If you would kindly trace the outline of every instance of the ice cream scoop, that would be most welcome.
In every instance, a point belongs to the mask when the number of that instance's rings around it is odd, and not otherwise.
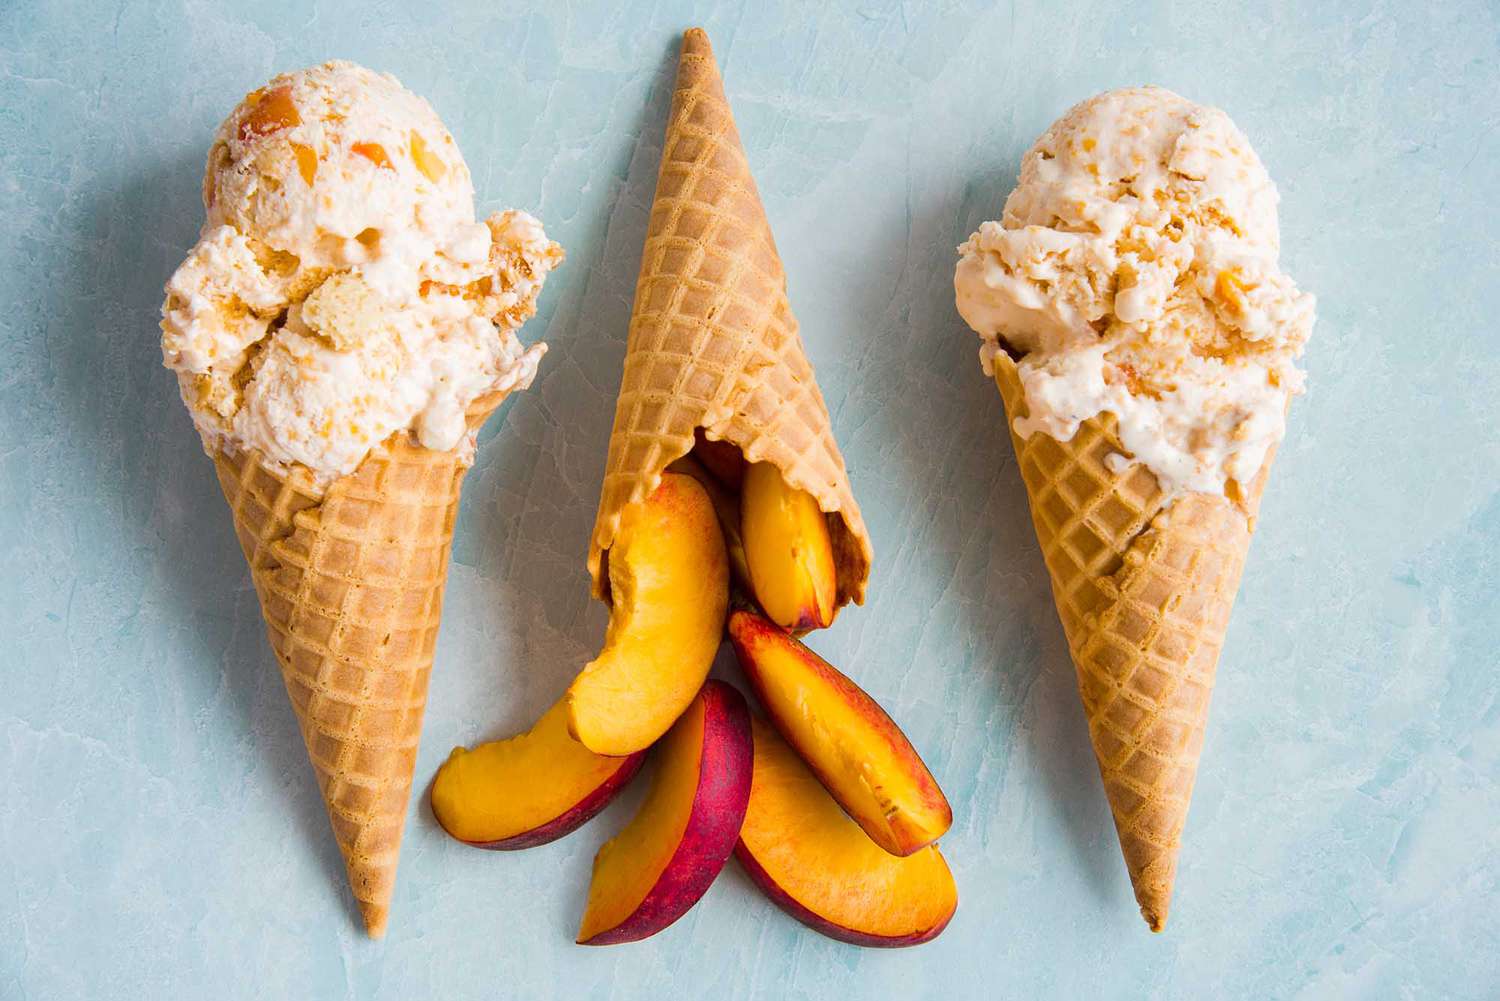
[[[469,171],[452,137],[428,104],[391,77],[349,63],[332,62],[277,77],[245,98],[222,124],[209,153],[203,189],[207,217],[201,239],[168,282],[162,322],[164,363],[178,373],[182,393],[209,452],[252,450],[271,468],[303,467],[321,485],[352,472],[373,447],[408,428],[423,446],[440,451],[473,447],[463,412],[479,395],[529,385],[545,346],[523,347],[514,333],[534,312],[536,296],[563,254],[531,216],[514,210],[476,221]]]
[[[406,90],[394,77],[345,62],[331,62],[278,77],[248,95],[221,125],[210,151],[203,184],[208,229],[226,224],[298,259],[303,268],[359,268],[372,285],[398,286],[441,253],[463,259],[475,256],[485,237],[476,227],[470,172],[454,140],[427,102]]]
[[[1015,357],[1029,412],[1014,427],[1023,438],[1040,431],[1067,442],[1082,422],[1105,411],[1116,416],[1123,448],[1115,465],[1145,464],[1170,496],[1189,491],[1219,493],[1252,479],[1282,434],[1288,397],[1302,388],[1303,375],[1295,365],[1313,326],[1315,301],[1279,269],[1278,193],[1251,145],[1222,111],[1198,105],[1159,87],[1110,91],[1076,105],[1039,137],[1023,160],[1020,179],[998,222],[986,222],[961,247],[954,285],[958,310],[983,340],[981,359],[987,374],[1001,349]]]

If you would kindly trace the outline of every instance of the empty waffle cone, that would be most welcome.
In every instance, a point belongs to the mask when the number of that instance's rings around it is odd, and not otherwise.
[[[1103,414],[1084,422],[1070,442],[1060,442],[1039,431],[1024,440],[1014,433],[1015,420],[1027,411],[1015,363],[1002,352],[993,363],[1032,515],[1076,671],[1092,742],[1137,902],[1151,930],[1162,931],[1168,916],[1182,835],[1201,752],[1217,664],[1272,456],[1243,495],[1231,488],[1232,497],[1189,492],[1168,507],[1154,474],[1138,463],[1112,473],[1106,459],[1124,452],[1113,415]]]
[[[748,461],[775,463],[786,482],[814,496],[828,520],[837,567],[839,605],[863,600],[872,554],[869,538],[786,294],[786,277],[723,88],[708,38],[700,28],[685,33],[631,319],[623,374],[588,561],[596,596],[604,597],[603,553],[613,544],[624,508],[653,492],[665,467],[693,448],[695,428],[739,447]]]
[[[385,933],[417,752],[461,486],[466,467],[457,452],[423,449],[403,431],[373,451],[352,474],[334,481],[320,497],[302,469],[284,473],[263,467],[251,453],[213,455],[220,484],[233,512],[237,535],[249,565],[265,621],[366,929],[373,938]],[[469,428],[476,429],[508,394],[496,393],[478,399],[468,410]]]

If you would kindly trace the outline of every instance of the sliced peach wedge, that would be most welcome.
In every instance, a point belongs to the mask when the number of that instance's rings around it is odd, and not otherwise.
[[[891,947],[914,945],[934,939],[946,926],[957,908],[957,890],[952,874],[935,844],[900,859],[880,849],[840,808],[815,777],[772,727],[757,718],[753,719],[754,763],[750,800],[735,853],[754,882],[784,911],[816,930],[838,940],[862,946]]]
[[[769,618],[786,629],[800,632],[831,625],[837,610],[837,573],[826,516],[811,495],[788,484],[774,464],[759,461],[745,469],[741,498],[743,539],[754,596]]]
[[[606,553],[611,612],[602,652],[575,678],[566,696],[569,732],[596,754],[621,757],[647,748],[672,726],[703,685],[721,640],[728,599],[728,560],[716,510],[702,486],[690,476],[666,472],[652,495],[624,510],[614,546]]]
[[[657,769],[650,791],[638,812],[620,834],[601,847],[595,859],[588,901],[578,936],[578,944],[603,945],[640,940],[663,930],[687,912],[706,892],[734,849],[750,795],[753,759],[749,712],[743,696],[728,684],[710,680],[655,750]]]
[[[740,663],[772,722],[804,759],[835,800],[878,846],[895,856],[907,856],[930,844],[947,831],[953,821],[950,806],[932,775],[903,732],[868,694],[786,631],[753,612],[738,609],[730,615],[728,630]]]
[[[596,755],[568,734],[566,706],[560,700],[529,731],[511,738],[483,744],[471,750],[456,747],[435,777],[430,802],[439,824],[455,839],[483,848],[510,850],[539,846],[567,835],[601,811],[630,781],[646,757],[643,751],[619,759]]]

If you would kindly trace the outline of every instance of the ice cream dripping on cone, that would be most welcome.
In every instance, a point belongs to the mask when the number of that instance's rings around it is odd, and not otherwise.
[[[1223,112],[1195,104],[1161,88],[1110,91],[1074,106],[1032,145],[1000,221],[984,223],[961,247],[954,283],[958,310],[982,339],[981,363],[998,385],[1074,665],[1104,786],[1141,913],[1154,932],[1165,926],[1219,655],[1272,458],[1282,437],[1290,397],[1302,391],[1303,373],[1295,366],[1313,326],[1315,301],[1280,270],[1276,188],[1249,143]]]
[[[460,488],[481,424],[510,392],[530,385],[545,345],[523,346],[515,333],[534,313],[543,282],[564,256],[533,217],[514,209],[476,221],[470,174],[456,143],[431,108],[393,78],[343,61],[281,75],[246,96],[220,127],[209,153],[203,188],[206,219],[200,239],[166,285],[161,348],[219,476],[354,893],[370,935],[385,932],[435,643]]]

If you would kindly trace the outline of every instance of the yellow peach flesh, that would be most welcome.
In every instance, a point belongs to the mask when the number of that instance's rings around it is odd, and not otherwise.
[[[901,859],[882,850],[848,817],[809,770],[770,725],[757,718],[752,721],[755,755],[750,800],[740,837],[740,857],[750,856],[753,877],[782,905],[813,926],[840,939],[868,945],[911,944],[928,939],[942,929],[957,907],[957,892],[951,872],[935,844]]]
[[[394,169],[388,154],[381,144],[369,142],[356,142],[350,147],[353,152],[367,159],[378,167],[388,169]]]
[[[418,169],[433,183],[439,183],[446,174],[446,166],[443,161],[429,150],[420,134],[413,130],[410,134],[410,147],[413,160]]]
[[[716,512],[705,490],[690,476],[664,472],[660,485],[650,497],[625,509],[613,547],[607,552],[607,577],[610,588],[611,615],[602,653],[578,675],[568,693],[570,733],[598,754],[621,756],[646,748],[667,731],[701,688],[721,640],[728,599],[728,559]]]
[[[649,793],[633,819],[617,836],[604,844],[596,855],[586,909],[577,941],[586,942],[604,931],[618,927],[632,915],[653,888],[679,848],[691,815],[698,790],[704,710],[703,702],[695,701],[669,732],[656,753],[658,765]]]
[[[812,496],[787,484],[776,467],[769,463],[754,463],[745,472],[741,499],[743,540],[755,598],[770,618],[784,628],[798,631],[829,626],[833,620],[837,595],[837,574],[826,517]]]
[[[730,617],[729,632],[741,662],[767,712],[836,799],[876,844],[895,855],[908,855],[940,837],[951,826],[952,812],[938,784],[907,738],[874,699],[802,643],[759,616],[738,610]]]
[[[299,174],[308,186],[312,186],[315,181],[318,163],[318,156],[310,147],[297,143],[290,143],[298,165]]]
[[[627,760],[596,755],[568,735],[566,705],[560,701],[552,706],[529,731],[508,739],[485,743],[471,750],[456,748],[437,774],[430,797],[434,813],[444,830],[459,840],[474,843],[501,842],[541,828],[567,814],[619,772]]]
[[[256,91],[246,97],[245,103],[247,110],[238,127],[238,137],[242,141],[301,124],[301,116],[291,95],[291,86],[285,86],[266,91]]]

